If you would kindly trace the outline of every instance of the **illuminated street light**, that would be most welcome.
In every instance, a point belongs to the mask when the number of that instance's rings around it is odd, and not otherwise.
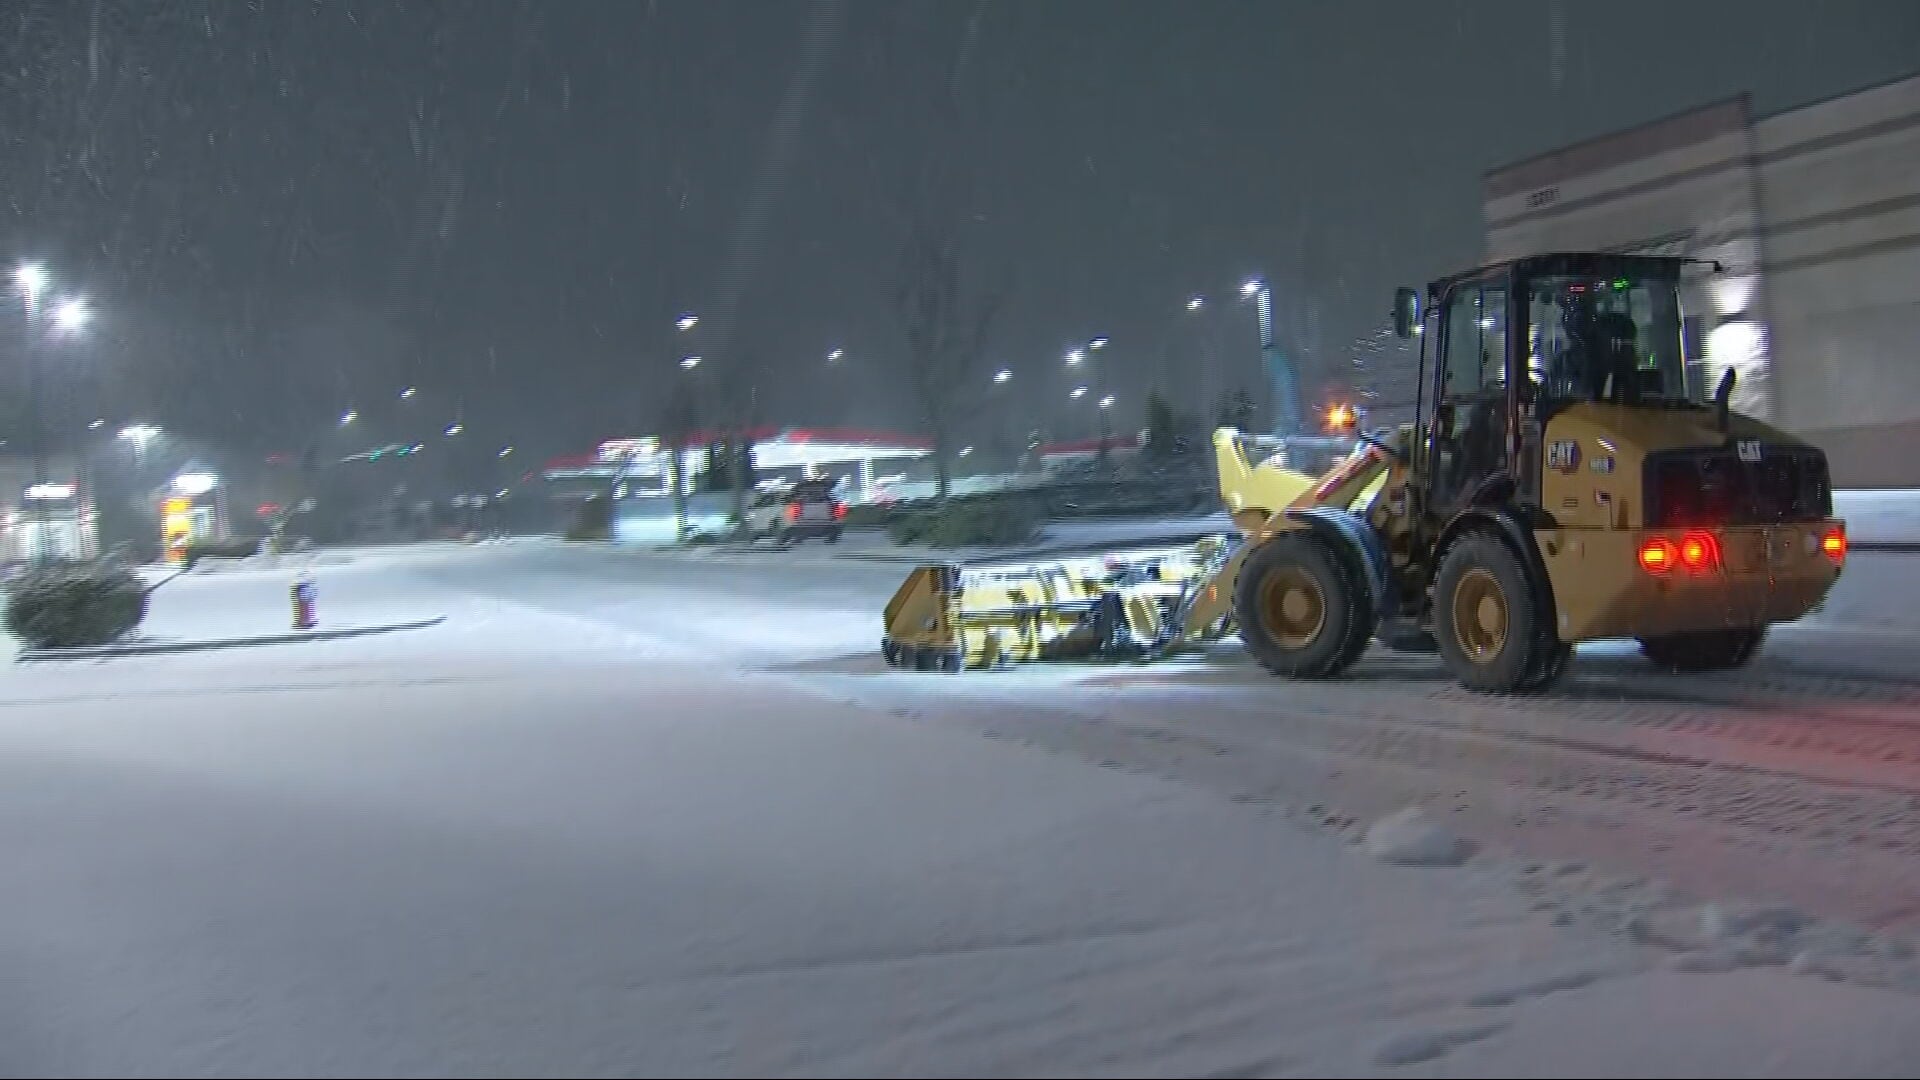
[[[1092,339],[1088,343],[1087,348],[1091,350],[1099,350],[1105,348],[1109,343],[1109,339],[1103,335]]]
[[[145,424],[134,424],[122,428],[117,434],[119,438],[129,441],[139,448],[143,448],[150,442],[161,434],[161,430],[156,426]]]
[[[1261,291],[1264,287],[1264,282],[1258,279],[1250,279],[1242,284],[1240,291],[1243,298],[1251,298]]]
[[[83,330],[91,320],[93,312],[83,298],[73,298],[65,301],[59,305],[54,314],[54,326],[57,331],[64,334],[73,334]]]
[[[1089,392],[1087,386],[1078,386],[1071,391],[1070,397],[1076,400],[1082,398]]]
[[[699,324],[699,317],[691,313],[684,313],[677,319],[675,324],[678,330],[682,332],[690,331]]]
[[[344,427],[353,424],[358,418],[357,410],[352,409],[348,409],[339,416],[339,424]]]
[[[679,366],[685,370],[691,371],[698,367],[702,362],[702,358],[698,356],[689,356],[684,358],[679,362]]]
[[[17,285],[30,302],[36,299],[46,286],[48,277],[44,267],[37,263],[23,263],[18,266],[15,272],[15,280]]]
[[[1013,374],[1011,370],[1003,368],[997,371],[993,377],[993,381],[997,384],[1003,384],[1011,380]]]
[[[449,437],[457,436],[464,431],[464,426],[460,421],[455,421],[447,426],[444,430],[444,434]]]
[[[827,363],[833,363],[839,361],[844,355],[844,350],[836,347],[827,353],[826,357]]]
[[[402,400],[410,400],[417,394],[417,387],[409,386],[400,391],[399,398]]]
[[[1066,363],[1071,366],[1080,364],[1085,358],[1084,350],[1075,349],[1068,352],[1065,356]]]
[[[495,455],[499,458],[504,458],[510,455],[514,452],[514,447],[510,446],[505,446]]]
[[[1205,305],[1205,298],[1200,296],[1194,296],[1186,302],[1186,308],[1189,312],[1201,310]]]
[[[88,426],[90,430],[99,430],[105,426],[107,422],[104,418],[97,418],[90,422]]]
[[[1115,397],[1112,395],[1107,395],[1098,402],[1101,409],[1108,409],[1113,407],[1115,403]]]
[[[962,448],[957,452],[957,457],[964,458],[968,456],[973,452],[974,448],[970,445]]]

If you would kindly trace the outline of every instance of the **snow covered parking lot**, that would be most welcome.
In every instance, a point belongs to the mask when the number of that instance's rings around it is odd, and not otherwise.
[[[1596,654],[1571,692],[1519,714],[1375,659],[1349,684],[1285,694],[1232,657],[1155,668],[1031,670],[977,679],[886,673],[865,657],[896,567],[743,570],[598,549],[532,544],[442,551],[321,570],[322,594],[447,612],[445,625],[397,637],[13,669],[0,690],[0,822],[9,854],[0,1072],[37,1075],[960,1075],[1906,1075],[1920,1055],[1920,999],[1900,917],[1854,930],[1856,890],[1817,891],[1787,907],[1730,902],[1776,892],[1741,864],[1819,855],[1880,890],[1903,890],[1906,762],[1910,705],[1897,685],[1775,664],[1736,686],[1658,685],[1628,702],[1629,662]],[[1800,663],[1872,665],[1906,639],[1866,598],[1842,599]],[[1368,824],[1411,803],[1472,852],[1459,867],[1413,866],[1360,842]],[[1680,888],[1633,872],[1656,842],[1699,871]],[[1829,821],[1833,837],[1768,832],[1794,822]]]

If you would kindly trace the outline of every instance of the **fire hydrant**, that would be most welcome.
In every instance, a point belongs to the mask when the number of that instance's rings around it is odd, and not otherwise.
[[[292,605],[292,622],[294,630],[311,630],[317,626],[316,593],[315,583],[310,575],[302,573],[295,580],[290,589]]]

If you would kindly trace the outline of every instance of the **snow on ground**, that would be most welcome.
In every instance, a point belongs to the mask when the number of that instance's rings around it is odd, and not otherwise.
[[[426,596],[395,581],[407,568],[454,556],[466,549],[453,545],[399,545],[215,561],[182,573],[146,571],[151,582],[163,581],[150,597],[148,615],[137,634],[141,639],[157,641],[201,641],[287,633],[293,629],[291,587],[303,574],[315,583],[320,630],[339,629],[414,622],[441,614]]]
[[[391,637],[17,669],[0,688],[0,842],[9,851],[0,1070],[8,1074],[1179,1075],[1906,1074],[1920,1054],[1919,998],[1861,984],[1904,982],[1910,968],[1886,938],[1824,939],[1790,915],[1664,906],[1651,886],[1602,880],[1580,867],[1517,864],[1485,851],[1457,869],[1388,865],[1358,846],[1361,823],[1331,822],[1184,782],[937,722],[939,706],[867,707],[785,676],[748,673],[687,627],[694,594],[610,583],[645,619],[584,618],[445,587],[442,569],[490,577],[520,573],[493,552],[459,551],[356,563],[333,589],[449,613],[445,626]],[[1677,942],[1614,925],[1641,917]],[[739,613],[714,609],[709,634]]]

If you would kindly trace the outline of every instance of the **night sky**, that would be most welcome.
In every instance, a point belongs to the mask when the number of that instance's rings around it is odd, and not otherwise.
[[[1480,173],[1503,162],[1749,89],[1765,113],[1920,69],[1920,3],[1892,2],[1342,3],[906,3],[266,0],[248,3],[9,0],[0,7],[0,254],[44,261],[62,289],[84,291],[101,314],[91,337],[59,350],[91,413],[149,420],[233,448],[275,449],[327,437],[343,407],[360,409],[364,431],[411,435],[462,418],[473,437],[555,454],[655,428],[686,349],[702,353],[710,378],[751,381],[768,422],[915,429],[888,293],[907,178],[935,173],[965,206],[968,279],[1008,297],[992,351],[1016,376],[1001,416],[1074,433],[1061,353],[1095,334],[1113,339],[1100,358],[1129,423],[1156,382],[1196,406],[1195,342],[1213,333],[1236,383],[1259,384],[1249,313],[1230,294],[1244,276],[1267,275],[1286,299],[1290,343],[1321,371],[1340,371],[1349,339],[1382,324],[1391,289],[1472,262],[1480,249]],[[677,336],[672,320],[684,309],[703,314],[696,343]],[[1194,317],[1183,306],[1197,292],[1219,300]]]

